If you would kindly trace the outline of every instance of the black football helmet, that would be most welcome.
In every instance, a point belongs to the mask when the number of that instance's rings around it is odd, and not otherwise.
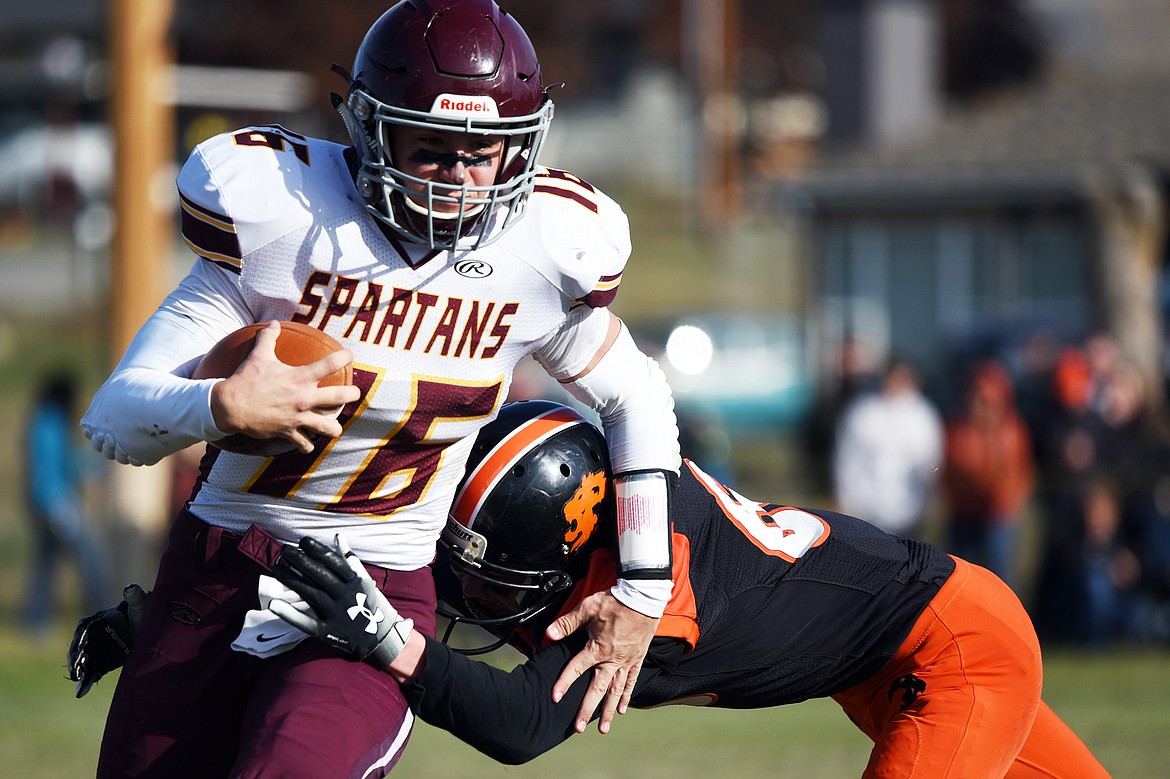
[[[492,0],[403,0],[386,11],[368,30],[355,56],[347,97],[334,99],[361,158],[356,181],[372,215],[407,240],[437,249],[471,249],[496,239],[520,217],[535,183],[537,160],[553,111],[534,48],[520,24]],[[395,127],[413,127],[497,137],[505,141],[505,152],[495,182],[489,186],[449,185],[413,178],[403,171],[392,155],[391,136]]]
[[[480,625],[500,638],[494,645],[463,651],[474,655],[501,646],[517,628],[564,601],[574,583],[587,570],[589,552],[612,537],[614,506],[608,450],[602,432],[573,409],[547,400],[506,404],[497,419],[480,429],[440,541],[440,554],[435,566],[436,585],[441,602],[439,613],[452,620],[443,641],[447,641],[456,623]]]

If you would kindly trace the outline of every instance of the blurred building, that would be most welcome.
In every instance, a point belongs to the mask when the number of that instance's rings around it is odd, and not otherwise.
[[[115,175],[114,138],[111,126],[111,4],[44,0],[37,3],[5,3],[0,13],[0,249],[9,283],[0,288],[0,306],[8,313],[84,312],[106,308],[110,289],[111,240],[114,234],[113,182]],[[310,105],[316,95],[316,81],[310,75],[269,65],[207,64],[204,56],[180,57],[158,80],[156,98],[175,114],[174,158],[152,190],[164,212],[177,212],[172,182],[179,163],[198,141],[222,131],[254,122],[284,121],[314,128],[324,125],[323,111]],[[192,32],[223,21],[209,4],[200,16],[196,4],[176,0],[171,29],[174,46],[200,38]],[[167,273],[178,277],[190,263],[190,256],[175,237],[174,251],[157,259]]]
[[[916,120],[909,128],[890,127],[895,118],[867,110],[864,98],[884,93],[880,85],[857,90],[852,112],[829,109],[828,144],[805,176],[778,184],[773,191],[781,212],[802,214],[810,236],[809,291],[812,333],[829,365],[834,344],[853,334],[872,341],[875,351],[908,353],[933,370],[936,386],[946,381],[950,357],[981,351],[1007,351],[1038,329],[1071,339],[1099,329],[1111,333],[1160,397],[1163,347],[1162,301],[1170,146],[1170,56],[1164,42],[1170,30],[1170,3],[1150,0],[1036,0],[1018,5],[997,46],[1011,45],[1021,72],[1030,76],[995,88],[981,87],[977,77],[956,78],[947,100],[940,99],[947,58],[923,45],[923,29],[945,4],[874,0],[868,3],[835,3],[837,37],[852,35],[856,46],[824,51],[827,60],[868,55],[877,63],[858,67],[855,79],[914,66],[935,78],[902,80],[928,94],[901,96]],[[847,126],[835,133],[834,122],[842,115]],[[848,77],[849,61],[836,70]]]
[[[849,342],[874,364],[892,350],[915,358],[930,379],[943,374],[953,354],[1003,348],[1037,327],[1068,335],[1101,328],[1115,335],[1149,379],[1160,371],[1167,166],[1169,162],[1170,0],[614,0],[572,4],[513,0],[505,6],[523,21],[537,45],[558,106],[545,162],[567,168],[620,195],[637,216],[639,193],[668,200],[675,226],[670,242],[655,246],[657,212],[645,211],[634,224],[638,255],[619,305],[625,317],[726,313],[802,322],[807,374],[827,373],[840,363],[836,345]],[[0,292],[4,306],[27,304],[29,286],[88,306],[102,299],[112,216],[108,206],[111,153],[106,121],[108,4],[43,1],[5,4],[0,32],[0,245],[13,283]],[[176,105],[175,163],[202,137],[252,121],[283,121],[298,131],[340,139],[341,125],[328,109],[328,93],[343,86],[329,65],[347,66],[368,24],[389,2],[288,0],[277,15],[259,0],[175,0],[173,31],[177,55],[169,99]],[[690,287],[659,283],[667,274],[695,276]],[[187,253],[176,247],[176,265],[185,266]]]

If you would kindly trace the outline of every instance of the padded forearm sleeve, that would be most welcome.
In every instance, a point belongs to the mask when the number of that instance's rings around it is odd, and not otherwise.
[[[623,579],[670,579],[672,572],[672,557],[667,478],[667,474],[661,471],[622,474],[614,477],[616,509],[619,573]]]

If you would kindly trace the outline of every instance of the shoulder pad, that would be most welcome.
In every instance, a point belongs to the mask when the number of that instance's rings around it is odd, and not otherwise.
[[[238,271],[248,253],[317,219],[328,218],[344,211],[361,209],[342,154],[344,147],[294,133],[276,124],[249,127],[216,136],[196,146],[177,177],[182,217],[182,232],[185,241],[199,256]]]
[[[531,245],[516,245],[515,250],[571,299],[596,307],[606,306],[614,298],[631,250],[628,219],[619,205],[605,194],[577,176],[561,170],[542,168],[536,177],[534,191],[529,201],[528,212],[514,231],[517,240]]]

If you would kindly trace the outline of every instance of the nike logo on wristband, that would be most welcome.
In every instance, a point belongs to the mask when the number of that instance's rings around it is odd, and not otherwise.
[[[274,641],[283,638],[285,634],[281,634],[276,636],[269,636],[262,633],[257,635],[255,640],[259,643],[264,643]]]

